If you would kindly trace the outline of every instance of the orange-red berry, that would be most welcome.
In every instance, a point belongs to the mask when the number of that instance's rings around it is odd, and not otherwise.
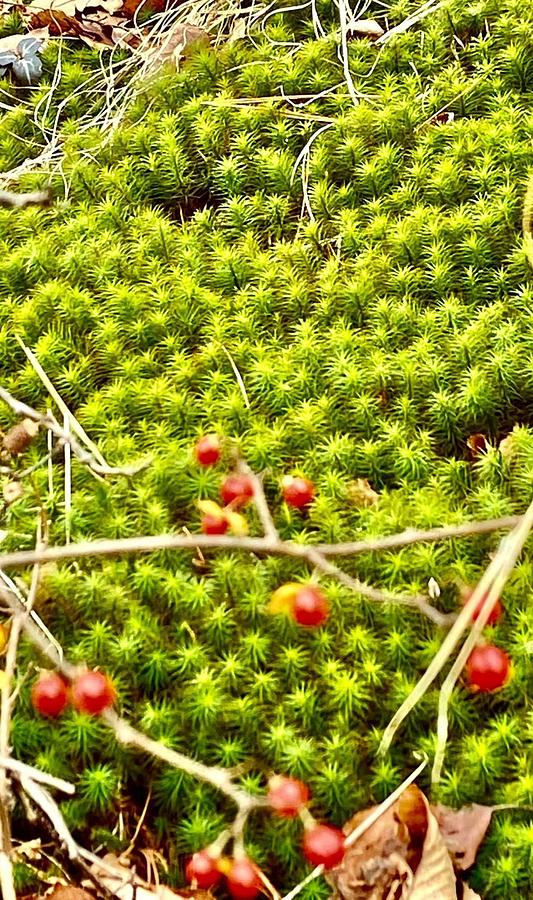
[[[345,838],[341,830],[335,827],[323,824],[317,824],[305,830],[303,838],[303,852],[308,861],[314,865],[323,865],[327,869],[335,867],[342,861],[344,854],[344,842]]]
[[[501,648],[490,644],[484,644],[475,648],[467,661],[466,668],[467,679],[470,686],[481,692],[490,692],[496,690],[506,684],[509,679],[511,666],[509,657]]]
[[[305,585],[296,595],[292,610],[292,616],[298,624],[308,627],[317,627],[323,624],[327,620],[329,613],[329,605],[327,599],[320,589],[311,585]]]
[[[303,782],[293,778],[282,776],[273,776],[269,781],[268,786],[267,801],[271,808],[278,814],[285,817],[293,817],[297,815],[303,806],[308,802],[310,794],[309,789]]]
[[[32,704],[35,710],[42,715],[54,718],[59,716],[64,711],[68,704],[68,693],[66,684],[59,674],[52,672],[47,673],[43,673],[32,686],[31,696]]]
[[[236,473],[227,476],[222,483],[220,490],[220,495],[224,504],[227,505],[231,504],[236,507],[244,506],[251,500],[254,494],[254,485],[253,480],[249,475]]]
[[[80,674],[72,683],[71,692],[72,705],[79,711],[92,715],[97,715],[113,705],[116,697],[116,693],[110,679],[104,674],[98,671],[92,670]]]
[[[222,876],[217,864],[218,861],[211,856],[208,851],[204,849],[194,854],[187,864],[185,872],[188,883],[193,884],[200,889],[207,890],[216,885]]]
[[[217,463],[221,457],[221,446],[219,438],[213,434],[203,436],[199,439],[195,447],[195,456],[198,463],[203,466],[209,466]]]
[[[294,477],[288,476],[283,480],[282,487],[283,497],[286,503],[293,507],[301,509],[306,507],[313,501],[315,494],[315,485],[309,480],[302,477]]]

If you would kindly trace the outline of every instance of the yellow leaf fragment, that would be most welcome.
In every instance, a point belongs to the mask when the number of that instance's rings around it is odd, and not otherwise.
[[[216,517],[219,518],[227,518],[227,514],[223,508],[217,503],[211,500],[199,500],[197,503],[198,508],[203,515]]]
[[[244,516],[229,509],[222,511],[227,521],[232,532],[237,536],[245,536],[248,532],[248,524],[246,519]]]
[[[267,611],[271,614],[278,614],[282,613],[289,614],[292,610],[298,592],[302,589],[303,585],[299,583],[290,582],[282,585],[274,591],[267,606]]]

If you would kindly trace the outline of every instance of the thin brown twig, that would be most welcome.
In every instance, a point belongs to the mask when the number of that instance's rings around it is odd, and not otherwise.
[[[45,414],[40,413],[31,407],[15,398],[4,388],[0,386],[0,398],[17,414],[28,418],[45,428],[63,443],[70,445],[74,455],[95,474],[102,477],[123,475],[131,477],[144,469],[150,464],[150,460],[144,460],[131,466],[119,467],[114,467],[103,464],[96,459],[93,453],[83,447],[73,433],[65,431],[59,424],[53,415],[49,413]]]
[[[67,545],[52,546],[43,551],[16,551],[0,555],[0,568],[10,568],[30,565],[38,561],[42,563],[96,556],[118,556],[136,553],[149,553],[168,550],[224,550],[290,556],[305,559],[310,546],[288,541],[273,542],[263,537],[235,537],[224,535],[216,536],[188,533],[141,536],[123,539],[100,540]],[[353,556],[376,551],[398,548],[420,542],[432,542],[490,533],[500,530],[511,530],[521,521],[522,516],[517,515],[481,521],[475,521],[421,531],[409,530],[380,538],[371,538],[358,541],[311,545],[311,549],[325,557],[334,556]]]
[[[18,551],[0,556],[0,569],[30,564],[36,561],[46,562],[80,558],[90,556],[108,556],[176,549],[193,550],[208,549],[248,551],[260,555],[276,555],[292,557],[307,561],[309,565],[318,567],[360,594],[375,602],[406,605],[416,607],[434,621],[440,620],[440,613],[421,596],[411,597],[383,591],[351,578],[336,567],[328,563],[314,547],[266,537],[229,537],[225,535],[215,536],[199,534],[185,535],[166,535],[93,542],[65,545],[40,551]]]
[[[508,516],[491,520],[470,522],[421,531],[410,530],[381,538],[334,544],[305,545],[290,541],[282,541],[277,537],[234,537],[225,535],[177,534],[146,536],[123,539],[105,540],[52,547],[42,550],[17,551],[0,555],[0,569],[24,566],[32,564],[99,556],[117,556],[136,553],[148,553],[166,550],[224,550],[254,553],[258,555],[282,555],[300,559],[318,567],[323,571],[372,600],[379,602],[396,603],[416,607],[433,621],[444,624],[441,613],[428,603],[424,596],[408,597],[384,592],[358,581],[326,561],[327,556],[355,556],[363,553],[402,547],[418,542],[433,542],[510,529],[516,526],[523,516]],[[260,481],[258,478],[260,490],[255,493],[261,520],[266,531],[267,520],[261,507],[263,501],[270,516]]]

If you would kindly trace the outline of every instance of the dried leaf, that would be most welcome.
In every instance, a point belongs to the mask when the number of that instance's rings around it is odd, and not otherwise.
[[[475,804],[458,810],[454,810],[440,805],[430,808],[438,823],[441,833],[456,870],[463,871],[471,867],[474,863],[480,846],[485,836],[490,824],[493,811],[492,807]]]
[[[362,508],[377,506],[379,499],[379,495],[371,486],[366,478],[359,478],[348,483],[347,488],[347,495],[349,500],[356,506]]]
[[[31,419],[25,418],[10,429],[3,439],[3,446],[6,451],[13,455],[18,455],[27,449],[38,433],[39,429],[39,425]]]
[[[397,820],[394,807],[385,812],[353,845],[348,848],[341,864],[329,874],[328,879],[335,887],[337,895],[346,900],[380,900],[387,896],[392,885],[396,885],[396,891],[410,886],[412,875],[405,862],[409,844],[409,835],[407,829]],[[356,814],[344,827],[343,831],[347,836],[357,827],[374,811],[375,807]],[[391,896],[401,898],[402,894],[395,893]]]
[[[9,628],[1,622],[0,625],[0,654],[4,652],[6,648],[9,636]]]
[[[24,489],[22,485],[19,481],[11,481],[3,485],[3,497],[6,504],[10,505],[24,495]]]
[[[482,900],[481,896],[477,893],[472,890],[467,884],[463,884],[463,889],[462,900]]]
[[[328,879],[335,889],[333,897],[343,900],[439,900],[456,900],[458,888],[464,887],[464,897],[475,900],[477,895],[457,880],[452,863],[453,858],[458,869],[465,869],[474,862],[479,845],[486,832],[493,808],[474,806],[456,811],[441,807],[430,807],[425,796],[414,784],[406,789],[393,807],[388,810],[347,850],[342,864],[328,874]],[[357,814],[343,828],[347,836],[374,811],[375,807]]]
[[[365,19],[351,22],[348,25],[348,32],[350,36],[359,37],[367,37],[374,41],[385,33],[379,24],[374,19]]]
[[[16,51],[19,44],[23,39],[27,38],[27,34],[14,34],[0,38],[0,53],[4,54],[4,51]]]
[[[420,862],[416,870],[409,895],[409,900],[430,900],[437,897],[441,900],[456,900],[456,879],[452,864],[445,844],[440,832],[438,823],[434,815],[430,812],[428,802],[424,799],[427,808],[428,826],[423,846]]]
[[[172,30],[165,33],[156,46],[150,48],[142,54],[153,68],[157,69],[166,64],[171,64],[175,69],[179,68],[180,61],[185,58],[191,47],[200,43],[208,45],[210,41],[209,35],[202,29],[192,25],[184,24],[176,24]]]
[[[52,892],[47,895],[48,900],[94,900],[94,896],[90,894],[81,888],[70,885],[63,885],[57,884],[52,891]]]
[[[469,436],[466,442],[469,449],[472,459],[478,458],[482,453],[486,453],[490,447],[490,445],[485,435],[480,433],[476,433]]]

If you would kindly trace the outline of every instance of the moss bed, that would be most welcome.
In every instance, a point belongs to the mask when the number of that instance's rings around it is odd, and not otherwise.
[[[344,82],[333,4],[318,0],[326,37],[315,40],[309,7],[273,16],[253,39],[195,51],[179,73],[163,73],[133,102],[125,122],[106,143],[95,130],[79,131],[83,102],[75,97],[61,112],[68,198],[57,175],[57,201],[49,210],[0,211],[0,362],[2,382],[20,399],[44,410],[50,401],[15,337],[32,347],[55,386],[109,461],[118,466],[152,453],[152,465],[134,478],[97,482],[78,464],[73,471],[72,541],[124,537],[198,526],[197,497],[216,497],[221,472],[195,467],[190,447],[205,430],[232,436],[253,468],[266,471],[266,491],[283,537],[329,542],[522,512],[530,501],[533,482],[533,282],[523,247],[521,217],[527,181],[533,165],[533,6],[520,0],[454,0],[381,48],[356,37],[349,42],[350,72],[364,99],[355,108]],[[72,659],[105,668],[116,681],[122,713],[153,736],[208,763],[235,766],[251,759],[242,781],[251,790],[261,789],[268,768],[293,774],[310,783],[316,814],[340,824],[355,811],[384,798],[413,767],[413,751],[434,752],[438,683],[405,722],[386,760],[376,756],[381,732],[439,647],[444,633],[413,610],[371,604],[336,584],[324,580],[334,611],[327,626],[311,633],[263,610],[273,588],[306,572],[297,561],[211,553],[200,570],[186,553],[160,553],[147,557],[84,561],[48,568],[38,610]],[[152,795],[140,845],[159,849],[170,864],[170,883],[183,884],[183,857],[215,837],[232,812],[215,791],[117,745],[99,722],[71,712],[54,725],[35,718],[25,687],[13,723],[13,754],[77,783],[78,794],[61,808],[82,843],[114,849],[128,845],[150,787]],[[450,736],[440,801],[533,804],[531,685],[533,556],[526,550],[502,597],[506,614],[489,635],[513,657],[513,683],[495,695],[473,696],[460,687],[452,699]],[[458,607],[457,581],[476,582],[499,538],[486,536],[369,555],[344,563],[352,574],[391,591],[426,591],[431,576],[440,582],[442,609]],[[527,811],[498,812],[469,882],[486,898],[533,897],[533,827]],[[257,814],[247,832],[248,849],[282,891],[308,871],[299,854],[298,825]],[[51,544],[65,541],[61,466],[49,492],[46,467],[33,473],[24,497],[4,511],[5,550],[33,547],[37,496],[51,514]],[[7,170],[40,150],[32,115],[53,75],[58,45],[44,51],[45,79],[34,92],[0,83],[19,104],[0,119],[0,168]],[[73,46],[64,50],[63,73],[49,114],[98,67],[96,53]],[[279,504],[279,479],[292,471],[314,479],[319,494],[306,518]],[[379,495],[378,506],[360,506],[352,488],[356,478],[366,478]],[[305,211],[299,154],[320,127],[304,166],[312,215]],[[418,4],[399,1],[387,10],[391,27],[404,19]],[[490,447],[474,459],[466,441],[474,432],[485,435]],[[324,95],[302,108],[278,100],[285,95]],[[44,437],[24,456],[23,467],[43,454]],[[305,896],[326,897],[327,884],[310,884]],[[43,184],[43,175],[22,177],[21,190]],[[22,811],[15,810],[15,833],[28,836]],[[28,645],[21,647],[20,663],[39,662]],[[17,868],[21,893],[28,890],[28,870]],[[115,828],[121,813],[128,833],[124,843]],[[3,34],[18,30],[15,18],[3,21]],[[7,429],[14,417],[2,407],[0,425]],[[384,6],[372,3],[365,15],[382,16]],[[249,406],[239,386],[231,361],[242,375]],[[453,121],[430,121],[444,107]]]

